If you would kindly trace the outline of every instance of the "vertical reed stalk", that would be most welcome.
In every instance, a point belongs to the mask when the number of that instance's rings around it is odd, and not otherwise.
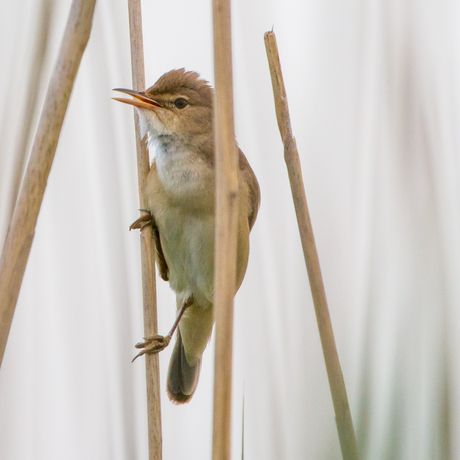
[[[159,374],[159,359],[158,354],[145,354],[146,372],[148,427],[148,440],[149,460],[161,460],[162,454],[161,409]],[[157,314],[155,268],[155,255],[154,251],[151,226],[146,226],[141,232],[141,254],[144,324],[144,331],[145,337],[151,337],[157,335]],[[133,90],[145,90],[145,80],[142,23],[141,8],[140,0],[128,0],[130,33]],[[139,200],[141,209],[145,209],[144,198],[145,184],[150,167],[148,150],[140,135],[137,110],[134,114],[136,137],[136,142],[138,173]]]
[[[14,211],[6,241],[4,246],[0,268],[0,366],[2,361],[23,277],[34,236],[35,228],[42,201],[70,96],[83,54],[90,36],[95,0],[73,0],[56,64],[51,77],[23,183]]]
[[[39,15],[37,18],[37,33],[34,39],[34,50],[31,67],[29,71],[30,78],[25,92],[26,109],[22,116],[17,145],[14,153],[13,164],[13,180],[11,192],[11,201],[7,215],[9,223],[11,221],[18,196],[22,177],[26,165],[28,149],[27,148],[33,129],[33,119],[38,107],[39,90],[43,78],[45,58],[48,51],[49,39],[54,4],[46,0],[41,0]]]
[[[304,188],[300,162],[295,140],[292,133],[286,93],[280,63],[275,34],[271,32],[266,32],[264,37],[272,81],[277,119],[279,128],[284,146],[284,152],[299,229],[313,300],[329,382],[336,417],[336,421],[342,454],[344,460],[358,460],[359,456],[354,431],[345,385],[334,338],[318,256]]]
[[[238,208],[238,158],[234,134],[232,70],[230,0],[213,0],[214,55],[215,67],[215,90],[214,113],[216,172],[216,228],[215,259],[215,286],[214,303],[216,311],[216,333],[213,434],[213,460],[228,460],[230,456],[231,381],[232,375],[233,302],[236,283],[237,222]]]

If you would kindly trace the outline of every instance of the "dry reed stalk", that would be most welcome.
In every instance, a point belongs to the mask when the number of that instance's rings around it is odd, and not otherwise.
[[[3,359],[9,332],[33,239],[36,224],[43,197],[73,85],[91,30],[93,13],[96,0],[73,0],[56,64],[51,77],[24,179],[11,222],[7,238],[5,242],[0,268],[0,366]]]
[[[18,137],[19,141],[13,155],[13,181],[11,191],[11,199],[8,212],[8,222],[10,222],[13,215],[15,206],[18,196],[22,177],[27,160],[28,146],[34,126],[33,125],[34,115],[38,107],[39,89],[43,78],[45,58],[48,50],[50,30],[54,4],[46,0],[42,0],[38,18],[37,19],[37,35],[34,39],[34,50],[32,63],[29,75],[33,76],[29,81],[27,86],[25,99],[27,108],[22,115],[21,124]]]
[[[336,421],[342,454],[344,460],[358,460],[359,457],[344,379],[341,369],[332,328],[321,271],[308,208],[301,170],[301,166],[295,139],[292,132],[286,93],[280,63],[275,34],[271,32],[267,32],[264,37],[273,88],[277,120],[284,147],[284,152],[299,229],[306,264],[320,336],[330,387],[336,417]]]
[[[216,332],[213,433],[213,460],[228,460],[230,456],[231,379],[232,375],[233,300],[236,283],[237,221],[238,205],[238,158],[234,134],[232,69],[230,0],[213,0],[214,57],[215,65],[215,98],[214,115],[216,170],[216,223],[215,264],[215,287],[214,302],[216,314]]]
[[[144,325],[144,337],[151,337],[157,335],[157,314],[155,268],[155,255],[154,251],[151,226],[146,226],[141,231],[141,255]],[[149,460],[161,460],[162,454],[161,407],[159,371],[159,354],[145,354],[146,371]],[[132,78],[134,90],[145,90],[145,77],[141,7],[140,0],[128,0],[131,50]],[[134,111],[138,173],[138,184],[140,208],[145,210],[144,197],[145,184],[150,168],[148,150],[140,135],[137,111]]]

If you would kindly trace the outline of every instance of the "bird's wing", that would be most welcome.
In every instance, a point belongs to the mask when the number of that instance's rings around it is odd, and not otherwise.
[[[239,148],[239,166],[244,182],[248,184],[249,190],[249,198],[250,204],[248,214],[248,221],[251,230],[256,220],[260,204],[260,190],[258,182],[256,177],[243,152]]]
[[[155,222],[153,217],[154,224],[152,226],[153,232],[153,237],[155,242],[156,254],[156,260],[160,276],[164,281],[169,281],[169,269],[165,259],[161,243],[160,235],[158,227]]]
[[[164,255],[161,243],[160,232],[157,224],[154,210],[150,201],[150,196],[152,193],[149,189],[149,185],[156,184],[158,181],[156,164],[155,159],[152,163],[146,182],[146,189],[144,192],[144,196],[145,204],[151,214],[152,234],[154,240],[156,252],[156,261],[160,277],[165,281],[169,281],[169,269],[166,261]]]

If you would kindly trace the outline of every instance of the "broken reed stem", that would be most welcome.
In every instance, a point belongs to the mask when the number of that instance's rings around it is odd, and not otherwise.
[[[144,337],[151,337],[157,335],[157,314],[155,268],[155,256],[151,226],[146,226],[141,232],[141,255],[144,325]],[[149,460],[161,460],[162,453],[161,408],[159,370],[159,359],[158,354],[145,354],[146,371]],[[143,41],[141,7],[140,0],[128,0],[130,32],[133,90],[145,90],[145,79]],[[144,199],[145,184],[150,169],[148,149],[145,143],[141,138],[139,128],[138,112],[134,111],[138,173],[139,202],[141,210],[145,208]]]
[[[230,456],[230,435],[231,397],[233,318],[233,298],[235,293],[236,277],[237,229],[238,201],[238,160],[236,143],[234,134],[231,37],[230,0],[213,0],[214,59],[215,83],[214,117],[216,176],[216,211],[214,301],[216,316],[216,329],[213,430],[213,460],[228,460]]]
[[[37,220],[46,186],[72,89],[86,45],[90,36],[95,0],[73,0],[58,57],[49,84],[22,187],[17,201],[4,247],[0,268],[0,367],[2,362],[11,324],[34,235]]]
[[[342,455],[344,460],[358,460],[359,456],[354,431],[345,385],[334,338],[318,256],[304,188],[300,162],[295,139],[292,134],[288,105],[281,69],[275,34],[271,32],[266,32],[264,37],[273,88],[278,125],[284,146],[284,152],[299,229],[313,300],[321,341],[334,407]]]

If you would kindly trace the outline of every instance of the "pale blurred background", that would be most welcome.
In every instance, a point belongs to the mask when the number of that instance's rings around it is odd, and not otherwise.
[[[337,460],[341,458],[328,384],[276,121],[263,34],[275,26],[289,101],[334,329],[362,460],[460,460],[460,2],[443,0],[271,0],[234,0],[233,5],[233,48],[236,137],[259,178],[263,203],[252,235],[250,261],[245,281],[236,298],[235,321],[232,460],[242,459],[244,431],[244,460]],[[131,87],[127,1],[98,0],[93,30],[76,82],[39,217],[35,237],[0,375],[0,459],[5,460],[147,460],[144,362],[130,363],[143,332],[138,232],[128,232],[129,224],[138,217],[137,179],[132,109],[110,100],[112,87]],[[28,153],[70,7],[70,0],[2,0],[0,10],[0,248],[5,238],[21,156]],[[172,68],[186,67],[213,82],[211,1],[143,1],[147,85]],[[177,408],[168,401],[164,388],[171,347],[160,355],[161,370],[164,460],[211,459],[213,368],[213,344],[205,354],[200,383],[191,404]],[[167,284],[158,280],[159,331],[167,333],[175,316],[174,298]]]

